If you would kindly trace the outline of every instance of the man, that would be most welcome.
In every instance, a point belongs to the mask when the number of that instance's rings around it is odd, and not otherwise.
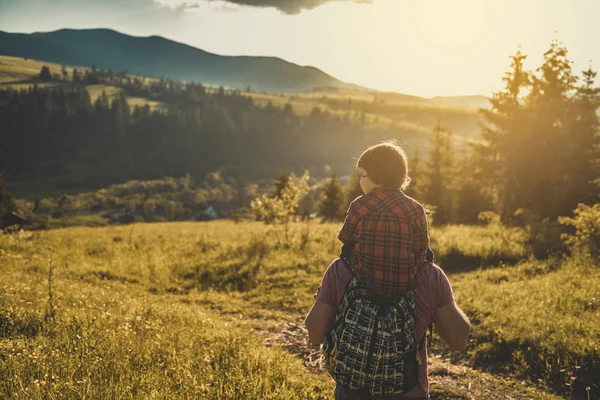
[[[451,286],[444,272],[436,264],[428,263],[423,266],[422,273],[414,292],[416,305],[417,339],[426,336],[428,326],[433,322],[437,332],[447,345],[455,350],[461,350],[465,347],[470,331],[470,323],[467,317],[455,303]],[[315,297],[316,301],[304,320],[309,333],[309,340],[316,345],[322,343],[327,332],[331,331],[335,320],[337,308],[343,297],[345,288],[351,277],[350,271],[342,261],[337,259],[330,265],[325,273],[320,286]],[[421,359],[424,360],[419,367],[419,382],[415,388],[399,397],[387,397],[387,399],[428,399],[429,387],[427,376],[427,345],[421,347]],[[335,400],[374,400],[373,396],[356,393],[337,385],[335,391]]]

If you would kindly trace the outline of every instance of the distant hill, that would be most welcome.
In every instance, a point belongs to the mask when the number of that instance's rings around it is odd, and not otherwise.
[[[430,98],[426,98],[392,92],[379,92],[377,98],[399,104],[416,105],[430,107],[453,108],[459,109],[476,110],[483,108],[489,108],[490,104],[488,98],[482,95],[460,96],[438,96]]]
[[[245,56],[225,56],[213,54],[194,47],[157,36],[135,37],[107,29],[88,29],[82,30],[62,29],[52,32],[27,34],[11,33],[0,31],[0,55],[21,57],[69,65],[90,66],[94,64],[101,68],[110,68],[114,70],[126,70],[135,74],[192,81],[243,89],[250,87],[253,91],[279,92],[360,92],[361,96],[378,93],[378,98],[395,103],[434,107],[468,109],[488,108],[489,103],[486,97],[477,95],[471,96],[440,97],[426,98],[393,92],[380,92],[341,81],[312,66],[300,66],[275,57]]]
[[[53,32],[26,34],[9,33],[0,31],[0,55],[24,57],[64,64],[89,66],[94,64],[100,67],[127,71],[138,74],[201,82],[238,88],[250,87],[254,90],[274,92],[298,92],[310,90],[316,87],[358,88],[358,86],[345,83],[314,67],[297,65],[275,57],[223,56],[214,54],[157,36],[137,37],[126,35],[109,29],[97,29],[81,30],[64,29]]]
[[[490,103],[489,98],[481,95],[474,95],[470,96],[440,96],[434,97],[430,99],[431,103],[436,105],[440,107],[448,107],[464,109],[473,109],[490,108]]]

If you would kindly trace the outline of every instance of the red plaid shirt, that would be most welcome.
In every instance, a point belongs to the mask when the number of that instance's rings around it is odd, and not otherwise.
[[[354,245],[354,254],[352,258],[352,265],[358,278],[379,296],[390,298],[414,289],[424,261],[429,242],[426,214],[423,206],[397,189],[378,187],[367,194],[357,198],[350,204],[345,221],[337,237],[345,244]]]

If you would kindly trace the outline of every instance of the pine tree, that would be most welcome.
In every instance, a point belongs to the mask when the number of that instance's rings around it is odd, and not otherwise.
[[[115,124],[114,132],[116,135],[116,141],[118,145],[121,160],[122,174],[125,177],[132,178],[135,174],[135,167],[133,155],[133,150],[128,136],[130,116],[130,110],[124,93],[120,92],[116,99],[111,103],[111,109]],[[107,95],[103,92],[103,97]],[[108,101],[107,99],[103,99],[103,101]]]
[[[554,219],[560,215],[570,214],[578,202],[594,202],[594,189],[591,183],[598,173],[594,159],[594,149],[597,144],[599,96],[598,90],[593,85],[595,74],[591,69],[583,73],[584,80],[583,85],[577,86],[577,77],[573,75],[566,48],[554,41],[544,56],[544,61],[535,74],[523,70],[524,55],[519,52],[513,58],[512,69],[505,77],[506,87],[503,92],[495,93],[491,101],[493,109],[482,112],[488,123],[483,135],[488,145],[479,147],[480,167],[487,172],[487,182],[494,182],[503,222],[510,221],[515,211],[520,208],[529,210],[540,217]],[[525,90],[526,96],[520,96]]]
[[[346,185],[346,195],[345,210],[347,210],[351,202],[355,199],[364,194],[360,186],[360,175],[356,169],[350,177]]]
[[[523,154],[523,162],[517,176],[519,207],[531,209],[542,217],[555,218],[562,213],[569,213],[577,205],[577,200],[569,208],[561,210],[560,205],[564,186],[573,176],[568,148],[578,139],[580,133],[573,130],[571,111],[573,107],[572,94],[576,87],[577,78],[571,73],[571,63],[567,56],[567,50],[554,41],[544,56],[544,62],[537,70],[539,76],[533,75],[531,92],[526,99],[526,107],[530,111],[529,124],[530,129],[526,146],[537,150],[527,157]],[[577,156],[585,158],[583,152]]]
[[[65,65],[62,65],[61,70],[62,79],[66,81],[67,80],[69,80],[69,75]]]
[[[489,194],[497,205],[502,221],[505,222],[512,218],[514,211],[518,208],[516,196],[518,172],[523,162],[523,151],[527,149],[523,141],[527,134],[526,114],[521,99],[524,89],[530,85],[531,80],[530,73],[524,70],[523,64],[527,56],[519,50],[511,59],[511,69],[503,78],[505,85],[505,89],[499,92],[495,92],[490,100],[491,108],[480,111],[487,123],[483,128],[482,134],[485,144],[474,146],[479,159],[478,161],[481,172],[483,189]]]
[[[577,88],[573,100],[573,105],[570,110],[571,129],[568,142],[564,143],[562,150],[565,154],[566,162],[569,167],[560,175],[562,191],[558,192],[558,215],[567,215],[579,203],[593,204],[600,201],[599,191],[594,181],[600,184],[600,121],[598,115],[600,107],[600,88],[593,86],[597,73],[590,68],[582,72],[584,81]]]
[[[45,65],[43,66],[42,67],[39,76],[39,80],[43,82],[46,82],[52,80],[52,74],[49,67]]]
[[[342,186],[337,181],[337,175],[334,173],[328,183],[324,188],[323,197],[319,205],[319,210],[324,221],[333,220],[333,221],[342,219],[345,213],[344,204],[344,191]]]
[[[431,146],[423,175],[423,186],[422,193],[424,202],[436,208],[434,217],[436,224],[443,225],[452,222],[453,206],[453,192],[452,194],[454,174],[453,171],[452,138],[452,134],[442,128],[439,121],[434,129],[432,138],[430,144]]]
[[[1,217],[8,212],[15,210],[16,205],[15,205],[14,201],[8,192],[6,174],[2,171],[0,171],[0,217]]]
[[[419,147],[417,147],[414,152],[413,156],[410,158],[409,163],[410,171],[409,175],[411,180],[409,185],[405,191],[407,195],[414,198],[418,200],[421,196],[421,192],[420,189],[422,185],[420,185],[420,180],[422,173],[420,170],[421,164],[421,159],[420,154]]]
[[[82,78],[81,79],[80,71],[79,73],[78,69],[74,68],[72,71],[72,83],[76,84],[80,83]]]

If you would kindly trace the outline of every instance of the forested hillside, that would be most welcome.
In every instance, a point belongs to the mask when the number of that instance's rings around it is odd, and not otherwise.
[[[393,102],[364,92],[319,92],[303,95],[258,93],[165,79],[146,78],[108,69],[73,67],[5,57],[0,59],[0,122],[4,128],[0,133],[0,168],[7,172],[20,193],[27,192],[27,185],[65,190],[98,188],[132,179],[152,179],[189,174],[201,180],[209,172],[222,168],[234,169],[248,179],[271,178],[282,171],[301,172],[308,168],[317,177],[328,169],[343,175],[351,172],[356,158],[366,146],[384,139],[399,139],[411,154],[419,146],[425,146],[436,120],[442,120],[459,131],[458,142],[475,135],[478,117],[474,111]]]

